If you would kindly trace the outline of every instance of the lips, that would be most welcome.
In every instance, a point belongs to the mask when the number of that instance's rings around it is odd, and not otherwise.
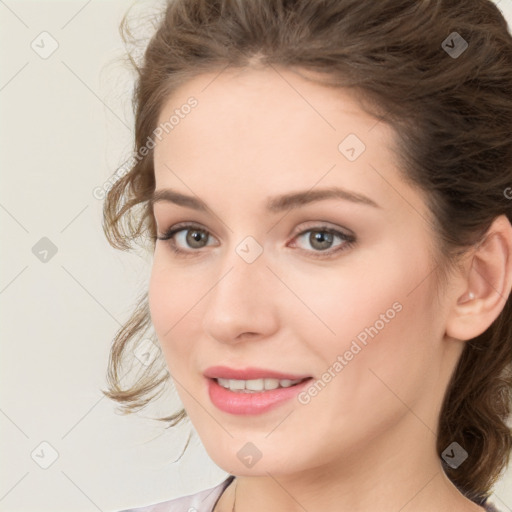
[[[204,371],[204,376],[208,378],[215,379],[252,380],[269,378],[281,380],[303,380],[311,377],[311,375],[301,374],[284,373],[273,370],[251,367],[244,369],[236,369],[223,366],[213,366]]]
[[[284,373],[266,369],[257,368],[235,369],[222,366],[209,367],[204,373],[209,397],[213,405],[222,411],[234,415],[255,415],[264,413],[296,397],[299,392],[309,385],[313,377],[306,375]],[[278,387],[270,390],[264,389],[256,391],[250,390],[230,389],[223,386],[227,382],[237,388],[245,381],[245,385],[252,384],[251,388],[260,379],[269,379],[288,382],[286,387]]]

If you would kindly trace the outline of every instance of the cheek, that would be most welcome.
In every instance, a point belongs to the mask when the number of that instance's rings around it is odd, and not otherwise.
[[[375,432],[386,425],[390,425],[408,413],[409,408],[416,409],[418,402],[424,402],[419,408],[430,409],[427,396],[437,384],[437,372],[436,339],[441,333],[428,312],[431,308],[430,293],[426,287],[411,293],[410,281],[395,281],[395,286],[380,291],[379,299],[374,298],[372,305],[361,303],[364,314],[359,311],[357,322],[353,323],[342,341],[343,348],[331,352],[329,361],[335,361],[338,355],[344,356],[344,362],[329,395],[325,397],[324,410],[328,410],[329,403],[337,403],[336,411],[329,412],[327,420],[340,429],[349,428],[347,423],[357,418],[359,425]],[[389,309],[394,303],[398,307],[391,313]]]
[[[303,399],[308,401],[301,412],[304,423],[314,416],[317,420],[317,427],[326,439],[331,439],[327,452],[334,450],[359,450],[370,439],[399,423],[414,410],[433,428],[435,423],[429,413],[431,407],[427,396],[436,384],[433,355],[428,337],[429,324],[423,307],[428,305],[426,297],[420,293],[407,296],[411,288],[380,290],[380,302],[375,298],[371,307],[366,303],[360,302],[362,310],[352,309],[359,314],[357,321],[348,323],[339,318],[336,328],[339,333],[337,337],[324,337],[325,342],[320,353],[315,349],[322,360],[316,380],[318,391]],[[380,313],[385,314],[397,298],[402,308],[398,307],[388,314],[388,323],[380,319]]]
[[[151,271],[148,293],[148,300],[151,320],[159,338],[160,342],[162,342],[161,334],[164,330],[166,321],[169,317],[168,315],[169,311],[168,303],[170,298],[168,278],[166,277],[166,273],[162,272],[157,261],[156,254]],[[173,324],[168,324],[167,327],[168,328]]]
[[[432,278],[428,277],[431,271],[426,251],[418,249],[412,251],[395,243],[376,251],[377,255],[364,261],[362,257],[348,272],[340,273],[340,277],[320,282],[321,286],[312,292],[305,281],[299,292],[308,298],[308,305],[318,318],[309,315],[301,324],[301,339],[318,341],[310,344],[310,349],[324,365],[325,369],[343,377],[334,379],[337,383],[332,386],[347,399],[346,406],[351,407],[350,397],[359,397],[364,403],[378,392],[386,392],[386,384],[395,392],[416,394],[425,373],[434,365],[438,341],[443,337],[442,322],[434,312],[435,284]],[[333,368],[341,355],[343,361]]]
[[[187,324],[187,311],[191,306],[186,307],[189,301],[188,296],[192,294],[191,290],[183,285],[175,269],[169,269],[161,261],[156,250],[148,290],[148,300],[151,319],[170,372],[174,373],[174,365],[178,366],[178,363],[186,352],[186,344],[183,340],[190,338],[182,331]]]
[[[323,269],[313,275],[304,273],[292,280],[295,294],[304,299],[303,303],[291,297],[289,304],[283,304],[282,311],[288,311],[291,326],[293,314],[301,327],[297,332],[302,340],[322,340],[318,343],[309,343],[318,353],[331,357],[350,349],[353,340],[357,339],[363,347],[377,344],[390,346],[399,345],[407,336],[407,330],[422,330],[425,324],[432,321],[429,312],[431,308],[432,284],[430,279],[425,279],[431,271],[426,253],[419,248],[413,251],[408,247],[401,246],[395,239],[373,246],[371,250],[360,251],[349,258],[337,269]],[[411,336],[415,342],[418,336]]]

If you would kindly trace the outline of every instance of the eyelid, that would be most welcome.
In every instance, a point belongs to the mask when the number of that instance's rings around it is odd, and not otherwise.
[[[293,230],[290,236],[296,237],[298,235],[311,230],[318,230],[323,229],[335,231],[339,232],[343,234],[347,237],[355,237],[355,233],[347,228],[343,228],[328,221],[317,220],[319,221],[310,221],[302,223],[298,227]]]

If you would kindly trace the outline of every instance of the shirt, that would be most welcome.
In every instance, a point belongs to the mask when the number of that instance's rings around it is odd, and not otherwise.
[[[212,488],[201,491],[197,493],[143,507],[124,510],[118,512],[212,512],[220,497],[224,491],[234,479],[235,475],[229,475],[223,482]],[[481,506],[485,507],[486,512],[501,512],[495,506],[489,503],[483,503]]]
[[[213,488],[204,490],[194,494],[185,496],[143,507],[124,510],[119,512],[212,512],[222,493],[234,479],[235,475],[231,475],[222,482]]]

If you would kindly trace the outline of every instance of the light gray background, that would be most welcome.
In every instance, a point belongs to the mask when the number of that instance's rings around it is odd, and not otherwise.
[[[125,0],[41,1],[0,0],[0,102],[1,156],[0,218],[2,233],[0,272],[1,339],[0,368],[0,512],[114,511],[161,501],[210,487],[224,479],[226,473],[210,461],[195,432],[186,454],[177,462],[191,427],[189,423],[171,430],[148,417],[181,406],[172,394],[137,415],[123,416],[116,412],[115,405],[98,391],[104,387],[110,342],[120,325],[126,321],[138,296],[146,288],[150,259],[142,254],[127,254],[111,249],[101,229],[102,201],[93,197],[93,188],[101,186],[130,155],[132,128],[131,95],[133,76],[122,60],[123,48],[118,33],[119,21],[131,3]],[[495,489],[494,502],[505,512],[512,511],[512,469]],[[42,263],[31,250],[45,236],[57,247],[57,254]],[[507,19],[512,23],[512,0],[496,0]],[[161,2],[144,1],[137,6],[149,15]],[[51,461],[52,448],[59,456],[46,470],[40,466]],[[52,44],[59,44],[55,52],[47,57]],[[39,35],[46,30],[51,36]]]

